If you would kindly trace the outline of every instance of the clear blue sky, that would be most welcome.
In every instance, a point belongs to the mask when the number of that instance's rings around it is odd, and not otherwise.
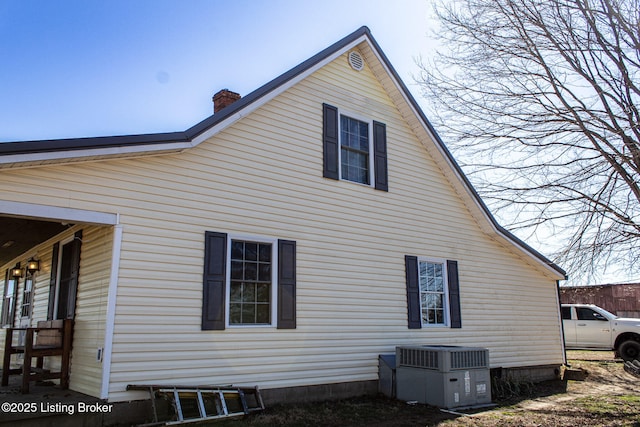
[[[431,1],[425,0],[326,0],[315,2],[300,0],[261,1],[181,0],[0,0],[0,142],[24,140],[182,131],[212,114],[211,96],[220,89],[227,88],[245,95],[366,24],[416,99],[422,101],[411,77],[419,71],[413,58],[427,54],[433,44],[430,38]]]

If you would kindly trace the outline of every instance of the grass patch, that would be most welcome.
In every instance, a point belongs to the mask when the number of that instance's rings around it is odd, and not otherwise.
[[[619,395],[605,396],[602,395],[598,396],[592,396],[582,397],[575,400],[575,405],[599,418],[612,418],[623,417],[628,420],[633,420],[638,424],[640,421],[640,396],[634,395]]]

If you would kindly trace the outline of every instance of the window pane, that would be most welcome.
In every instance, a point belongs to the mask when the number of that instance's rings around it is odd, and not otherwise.
[[[435,273],[435,267],[433,263],[428,263],[428,273],[427,273],[429,277],[434,277]]]
[[[259,246],[259,261],[262,262],[271,262],[271,245],[268,245],[262,244],[260,245]]]
[[[354,163],[361,169],[365,172],[367,171],[368,163],[368,156],[365,154],[358,153],[354,153],[356,156],[355,161]]]
[[[243,262],[241,261],[232,261],[231,264],[231,279],[236,280],[242,280],[243,278]]]
[[[257,263],[249,262],[245,262],[244,267],[244,280],[249,280],[253,281],[257,280]]]
[[[344,135],[348,134],[349,130],[348,128],[349,126],[349,118],[345,116],[341,116],[341,130],[343,135]]]
[[[434,277],[430,276],[427,279],[427,291],[431,292],[435,290],[435,281]]]
[[[241,322],[241,304],[232,303],[234,304],[230,304],[230,308],[229,321],[230,324],[240,324]]]
[[[369,182],[368,155],[358,152],[350,151],[343,148],[342,151],[342,178],[348,180],[361,183],[368,184]]]
[[[11,279],[7,281],[7,284],[5,294],[7,297],[13,296],[15,289],[15,280]]]
[[[366,143],[365,148],[361,148],[364,149],[368,149],[368,123],[363,122],[361,121],[357,121],[357,123],[359,127],[358,131],[359,133],[360,140],[365,142]]]
[[[255,306],[254,304],[243,304],[241,310],[241,317],[242,317],[241,321],[243,324],[252,323],[256,323]]]
[[[438,277],[442,277],[442,264],[438,264],[433,264],[434,268],[434,276]]]
[[[251,303],[255,302],[256,294],[256,287],[255,283],[245,283],[243,287],[243,293],[242,298],[243,302],[247,303]]]
[[[256,319],[256,323],[265,324],[271,323],[270,322],[270,309],[268,304],[259,304],[258,306],[257,304]]]
[[[427,322],[430,324],[435,324],[436,322],[436,320],[434,310],[430,309],[428,310],[427,311]]]
[[[244,246],[244,242],[240,241],[232,241],[231,246],[231,259],[240,260],[244,259],[243,258]]]
[[[260,264],[259,267],[259,275],[258,280],[262,282],[265,281],[270,281],[271,279],[271,265],[269,264]]]
[[[596,316],[597,314],[596,312],[591,309],[587,308],[584,308],[576,307],[577,316],[578,320],[597,320]]]
[[[257,251],[258,253],[257,246],[259,246],[255,243],[247,242],[245,242],[245,253],[244,251],[245,259],[248,260],[253,261],[257,261]]]
[[[439,292],[444,292],[444,287],[443,278],[441,277],[436,277],[434,280],[434,291]]]
[[[256,301],[258,302],[262,302],[262,303],[271,301],[270,300],[270,285],[268,284],[258,284],[257,287]]]
[[[230,301],[233,302],[238,302],[242,301],[242,286],[241,282],[232,282],[230,288]]]
[[[440,302],[440,297],[438,294],[430,293],[428,294],[427,295],[427,308],[430,309],[434,309],[439,308],[441,307]]]
[[[368,170],[364,169],[360,171],[360,182],[364,184],[368,184],[370,183],[369,178],[369,174]]]

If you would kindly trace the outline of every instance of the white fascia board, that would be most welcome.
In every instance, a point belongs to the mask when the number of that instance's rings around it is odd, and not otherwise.
[[[192,142],[194,147],[195,146],[210,138],[242,118],[250,114],[284,92],[326,65],[361,43],[369,38],[363,35],[351,43],[336,51],[319,62],[282,84],[276,87],[271,91],[265,94],[247,106],[237,113],[231,116],[195,137]]]
[[[7,201],[0,201],[0,215],[8,215],[22,217],[27,217],[37,219],[74,222],[78,222],[105,225],[116,225],[119,221],[118,214],[100,212],[78,209],[43,205],[19,202]]]
[[[59,151],[41,152],[10,155],[0,157],[0,165],[18,163],[28,163],[58,160],[62,161],[67,160],[94,157],[101,157],[118,156],[130,154],[136,154],[161,151],[165,152],[170,151],[181,151],[192,146],[191,142],[177,142],[169,143],[125,146]]]

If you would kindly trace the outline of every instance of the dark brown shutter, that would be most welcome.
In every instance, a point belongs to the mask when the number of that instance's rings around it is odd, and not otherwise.
[[[417,257],[406,255],[405,258],[406,282],[407,296],[408,320],[408,329],[420,329],[422,324],[421,318],[420,297],[418,278],[418,264]]]
[[[278,308],[277,329],[296,329],[296,241],[278,240]]]
[[[203,286],[202,330],[225,330],[225,296],[226,270],[227,234],[207,231],[205,235]]]
[[[461,328],[461,320],[460,297],[459,287],[458,266],[457,261],[451,260],[447,260],[448,287],[449,293],[450,318],[451,322],[451,328]]]
[[[376,189],[384,191],[388,191],[388,176],[387,155],[386,132],[386,124],[374,121],[373,123],[374,149],[374,162],[375,184]]]
[[[58,242],[54,244],[52,252],[51,270],[49,286],[49,295],[47,316],[47,320],[52,320],[54,315],[55,297],[55,293],[57,278],[58,261],[60,244]]]
[[[338,158],[339,150],[338,123],[338,112],[337,108],[323,103],[323,176],[332,179],[339,180],[339,163]]]
[[[69,279],[69,292],[67,301],[59,301],[59,305],[65,303],[68,305],[64,316],[60,316],[57,318],[62,318],[73,319],[75,316],[75,312],[79,275],[82,239],[83,234],[82,230],[80,230],[74,234],[74,239],[71,244],[70,263],[71,272]]]

